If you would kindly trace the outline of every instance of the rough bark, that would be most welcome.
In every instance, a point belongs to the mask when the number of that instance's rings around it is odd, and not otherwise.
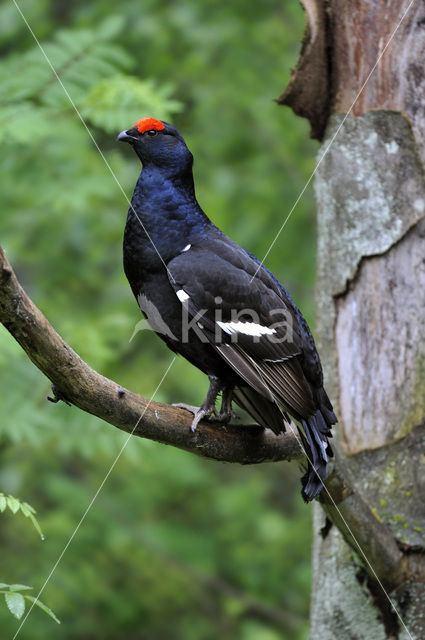
[[[255,425],[229,425],[225,427],[209,423],[202,423],[194,435],[190,430],[190,417],[187,412],[147,400],[123,388],[94,371],[65,343],[21,288],[4,253],[0,247],[0,320],[19,343],[33,362],[53,382],[54,400],[62,400],[95,415],[125,431],[163,443],[170,444],[202,456],[224,461],[248,464],[303,457],[293,424],[285,434],[278,437]],[[374,558],[374,569],[385,584],[395,588],[404,583],[409,568],[403,561],[403,554],[397,547],[390,532],[378,520],[347,477],[345,466],[337,456],[321,498],[328,516],[354,550],[363,549],[366,555]],[[351,533],[352,529],[356,531],[356,540]]]
[[[425,324],[425,263],[424,174],[409,124],[402,113],[374,111],[357,118],[348,118],[319,169],[316,186],[319,211],[319,344],[340,418],[339,445],[352,482],[368,506],[388,529],[399,549],[403,549],[403,562],[414,556],[419,559],[425,550],[425,513],[423,497],[423,450],[425,434],[425,341],[423,331]],[[343,633],[354,638],[399,638],[409,637],[375,581],[364,577],[361,567],[365,559],[354,557],[335,529],[326,539],[315,539],[315,585],[312,610],[311,639],[325,640]],[[389,580],[386,586],[412,637],[425,637],[425,591],[423,579],[410,578],[394,590]],[[332,585],[344,586],[333,591],[325,606],[321,594]],[[331,118],[327,136],[332,136],[342,116]],[[323,515],[316,514],[317,527],[323,527]],[[373,567],[377,557],[366,554]]]
[[[375,534],[370,527],[371,540],[363,550],[385,587],[402,619],[402,623],[360,552],[355,555],[338,528],[327,526],[326,513],[336,522],[338,517],[329,505],[315,509],[314,573],[310,640],[342,638],[369,640],[425,638],[425,583],[420,569],[425,557],[424,451],[425,437],[425,197],[424,165],[425,155],[425,102],[424,98],[425,4],[414,2],[363,90],[359,92],[410,2],[375,0],[366,3],[316,0],[328,21],[323,22],[322,69],[327,63],[328,75],[321,83],[331,100],[321,158],[339,126],[343,125],[319,166],[316,183],[319,237],[318,266],[318,341],[329,389],[340,418],[337,447],[349,483],[392,540],[386,552],[391,559],[386,582],[380,563],[382,548],[374,548]],[[337,507],[351,516],[352,530],[361,543],[366,537],[367,524],[357,505],[346,505],[350,497],[343,496]],[[394,581],[398,566],[404,566],[403,579]],[[309,116],[314,131],[321,122]]]
[[[319,210],[319,345],[327,375],[327,385],[341,418],[336,461],[322,498],[323,509],[315,509],[315,539],[311,639],[357,638],[374,640],[409,637],[381,588],[380,582],[391,596],[412,637],[425,638],[424,500],[425,378],[424,298],[425,270],[424,189],[425,129],[424,74],[422,65],[425,36],[425,6],[419,0],[412,6],[378,67],[358,97],[361,88],[409,2],[374,0],[364,3],[341,0],[303,0],[309,22],[300,63],[280,101],[310,119],[313,136],[330,141],[358,95],[357,101],[320,166],[317,182]],[[248,463],[299,457],[298,441],[289,434],[278,438],[258,429],[222,428],[205,422],[194,436],[189,432],[190,417],[186,412],[140,398],[90,369],[55,332],[19,286],[4,256],[0,268],[0,319],[40,369],[55,383],[58,395],[128,432],[144,414],[134,433],[216,459]]]
[[[325,3],[320,0],[299,0],[306,14],[306,28],[303,40],[300,58],[296,69],[291,72],[291,78],[286,90],[276,99],[279,104],[290,106],[296,114],[309,119],[311,126],[311,136],[320,140],[323,136],[329,114],[331,98],[329,91],[330,84],[328,58],[327,27],[328,20]]]

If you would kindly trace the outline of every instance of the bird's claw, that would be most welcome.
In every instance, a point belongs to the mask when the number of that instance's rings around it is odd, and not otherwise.
[[[174,407],[183,409],[193,414],[195,416],[200,409],[200,407],[193,405],[192,405],[185,403],[173,403],[172,406]]]
[[[191,424],[190,428],[192,433],[194,433],[198,425],[201,420],[210,416],[206,410],[201,408],[197,409],[199,410],[194,414],[194,418]]]
[[[194,415],[194,417],[190,427],[192,432],[196,432],[195,431],[198,425],[201,420],[220,421],[221,423],[220,413],[219,415],[214,407],[200,407],[183,403],[174,403],[172,406],[184,409],[188,411]]]
[[[225,424],[229,423],[232,420],[239,420],[240,416],[231,410],[232,411],[220,412],[217,416],[217,420]]]

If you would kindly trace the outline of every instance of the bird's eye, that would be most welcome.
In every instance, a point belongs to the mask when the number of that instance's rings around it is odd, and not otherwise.
[[[152,130],[148,130],[147,133],[149,136],[153,136],[157,135],[157,131],[153,129]]]

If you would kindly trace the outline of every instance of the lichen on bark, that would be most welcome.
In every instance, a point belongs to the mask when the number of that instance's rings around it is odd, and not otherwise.
[[[362,498],[406,553],[425,549],[425,515],[421,469],[425,469],[423,455],[425,424],[425,335],[425,186],[423,168],[409,121],[402,113],[391,111],[374,111],[357,118],[348,117],[319,167],[316,184],[319,226],[318,281],[318,340],[332,397],[337,407],[340,423],[337,445],[346,454],[347,473]],[[378,603],[373,593],[356,579],[357,561],[338,530],[333,528],[327,537],[316,541],[314,567],[316,575],[312,605],[312,640],[325,640],[336,637],[388,638],[386,626],[394,626],[394,637],[407,637],[399,618],[385,608],[385,601]],[[424,630],[421,609],[418,604],[423,588],[421,581],[413,579],[391,594],[411,633],[423,638]],[[330,595],[330,609],[340,611],[338,616],[320,606],[320,593],[327,592],[331,584],[339,585]],[[342,114],[331,117],[322,153],[342,121]],[[354,617],[345,610],[348,603],[357,613]],[[316,521],[323,519],[316,509]],[[371,565],[379,560],[370,556]]]

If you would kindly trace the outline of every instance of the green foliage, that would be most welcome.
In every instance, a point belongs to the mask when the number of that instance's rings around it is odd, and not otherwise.
[[[60,621],[49,607],[47,607],[44,603],[30,595],[26,594],[27,593],[22,594],[21,591],[33,589],[31,587],[21,584],[12,584],[0,583],[0,593],[4,594],[4,596],[7,607],[14,617],[20,620],[25,613],[26,601],[33,603],[36,605],[56,622],[60,625]]]
[[[52,618],[60,625],[60,622],[51,609],[42,602],[30,595],[20,593],[24,591],[32,589],[32,587],[21,584],[14,584],[0,583],[0,593],[4,595],[6,605],[13,616],[18,619],[22,618],[25,612],[26,600],[36,605]],[[45,540],[38,522],[34,515],[36,512],[34,508],[26,502],[22,502],[14,496],[5,494],[0,491],[0,512],[4,512],[8,507],[14,515],[20,510],[26,517],[30,519],[36,530],[39,534],[42,540]]]
[[[230,3],[218,5],[210,0],[171,3],[166,0],[122,0],[118,17],[110,16],[110,2],[71,3],[23,0],[20,5],[128,197],[140,170],[132,150],[114,143],[116,134],[142,116],[151,115],[172,121],[186,138],[194,155],[197,196],[208,215],[232,237],[262,258],[313,168],[315,147],[308,139],[308,125],[271,101],[281,92],[296,60],[303,29],[303,16],[297,2]],[[310,511],[299,498],[299,470],[291,464],[261,465],[255,468],[220,465],[172,449],[135,439],[128,446],[46,587],[43,597],[62,619],[60,638],[209,640],[306,639],[308,630]],[[140,332],[129,342],[140,316],[122,272],[121,241],[128,204],[12,3],[0,7],[1,84],[0,123],[2,181],[0,239],[24,287],[56,328],[89,364],[121,384],[150,397],[170,362],[170,354],[151,332]],[[2,579],[41,587],[127,436],[72,407],[46,402],[49,385],[7,333],[0,327],[0,482],[6,496],[23,495],[37,507],[47,540],[41,545],[22,518],[2,517]],[[265,262],[288,287],[311,322],[313,313],[314,251],[314,220],[312,194],[307,191]],[[206,390],[205,376],[179,358],[158,393],[158,401],[200,403]],[[32,612],[19,637],[40,640],[51,636],[51,621]],[[5,607],[0,608],[1,634],[12,638],[16,622]],[[28,602],[33,597],[16,590]]]
[[[132,66],[132,60],[123,47],[113,43],[123,28],[123,20],[117,17],[104,20],[96,29],[59,30],[50,42],[34,45],[29,51],[11,56],[0,66],[0,82],[4,91],[0,112],[0,139],[31,146],[39,143],[52,135],[52,122],[59,120],[60,125],[67,126],[60,119],[77,108],[87,122],[111,132],[126,122],[135,120],[142,109],[152,110],[163,118],[180,109],[180,103],[171,100],[172,86],[158,88],[152,79],[143,81],[136,77],[129,77],[121,73]]]
[[[0,512],[4,512],[8,506],[14,515],[20,510],[25,517],[29,518],[37,532],[39,533],[41,539],[44,540],[44,536],[42,532],[39,524],[35,516],[36,511],[31,505],[26,502],[22,502],[18,499],[11,495],[7,496],[0,491]]]
[[[21,593],[10,591],[5,593],[5,598],[6,604],[11,613],[19,620],[25,612],[25,601],[24,597]]]
[[[143,113],[153,112],[160,119],[168,119],[170,113],[175,113],[181,110],[181,104],[171,98],[175,88],[171,85],[165,85],[158,88],[152,80],[141,81],[138,77],[119,75],[104,79],[95,84],[82,103],[81,113],[86,120],[112,134],[120,129],[124,123],[133,123]]]

